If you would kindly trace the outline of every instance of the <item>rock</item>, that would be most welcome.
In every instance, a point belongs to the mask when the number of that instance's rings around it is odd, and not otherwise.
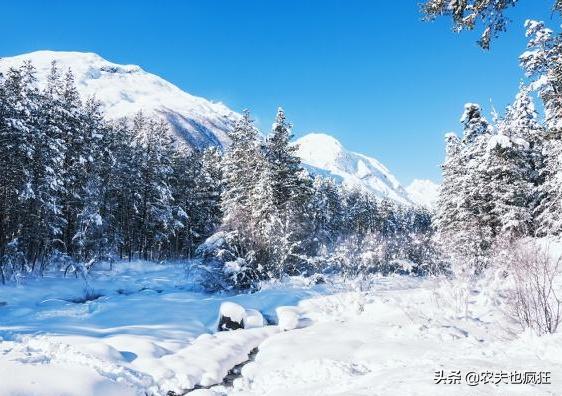
[[[283,306],[276,308],[276,312],[278,320],[278,325],[281,331],[285,331],[292,330],[297,328],[299,323],[299,308],[292,306]]]
[[[241,305],[231,302],[223,302],[220,307],[219,312],[219,316],[218,331],[224,331],[235,330],[244,328],[246,320],[246,310]]]

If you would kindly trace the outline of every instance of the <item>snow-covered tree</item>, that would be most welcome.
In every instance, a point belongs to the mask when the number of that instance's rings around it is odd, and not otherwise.
[[[266,141],[264,149],[264,165],[255,196],[260,198],[257,223],[261,223],[261,212],[266,220],[264,235],[270,240],[278,239],[277,243],[272,243],[273,251],[270,259],[281,269],[296,268],[306,254],[308,237],[312,228],[308,210],[312,189],[312,182],[303,170],[300,159],[296,154],[297,147],[291,144],[292,135],[291,124],[287,122],[284,110],[279,107],[271,132]],[[281,239],[275,238],[282,235]]]
[[[443,167],[443,183],[439,198],[436,220],[440,239],[446,251],[459,261],[463,261],[463,265],[470,271],[477,271],[486,266],[486,256],[493,243],[494,233],[493,219],[491,215],[493,204],[491,200],[490,175],[486,173],[486,154],[492,128],[481,113],[480,105],[470,103],[465,106],[465,110],[460,120],[464,128],[462,143],[453,135],[447,135],[447,157]]]
[[[315,226],[312,232],[319,245],[333,245],[338,237],[343,228],[344,220],[344,203],[342,199],[342,194],[341,187],[332,179],[316,176],[313,183],[314,193],[311,202],[310,209],[312,216],[312,224]]]
[[[522,85],[513,104],[507,107],[505,115],[497,121],[496,134],[491,137],[488,144],[486,172],[490,175],[490,186],[494,207],[492,214],[496,219],[497,229],[494,234],[502,233],[512,238],[532,234],[533,230],[533,213],[538,201],[538,195],[537,188],[541,182],[540,175],[543,164],[542,145],[544,137],[543,129],[537,120],[537,116],[528,87]]]
[[[442,181],[437,204],[437,208],[435,218],[437,228],[442,235],[446,235],[452,232],[456,232],[459,227],[458,213],[461,200],[459,193],[462,189],[463,183],[463,179],[465,175],[462,168],[461,156],[462,144],[459,138],[453,133],[449,133],[445,136],[446,146],[446,155],[445,160],[442,166]]]
[[[223,224],[224,228],[237,231],[241,240],[242,244],[246,244],[251,240],[252,230],[252,208],[250,204],[254,188],[257,184],[262,170],[263,158],[260,148],[257,129],[255,127],[248,111],[244,111],[241,119],[237,122],[231,135],[232,142],[224,157],[223,164],[223,193],[221,197],[221,203],[224,216]]]
[[[536,232],[538,236],[551,235],[560,235],[562,231],[562,140],[552,138],[544,143],[544,151],[546,155],[543,171],[544,182],[539,186],[540,200],[536,211]]]
[[[430,21],[442,16],[446,16],[452,19],[454,26],[454,31],[474,30],[480,22],[483,26],[483,30],[478,43],[483,49],[489,49],[492,40],[497,34],[506,30],[509,19],[504,14],[510,8],[518,4],[518,0],[427,0],[422,5],[421,10],[424,15],[425,19]],[[562,1],[558,0],[553,0],[553,5],[552,10],[562,13]]]
[[[544,157],[542,167],[539,168],[538,205],[536,209],[536,231],[538,235],[559,234],[562,230],[562,225],[560,196],[562,198],[562,156],[562,67],[560,63],[562,56],[562,46],[560,36],[556,35],[541,22],[532,20],[526,22],[526,36],[529,37],[528,50],[520,56],[520,63],[529,77],[533,79],[533,86],[538,92],[544,104],[546,132],[544,138],[540,140]]]
[[[80,200],[76,221],[76,231],[73,237],[73,243],[76,250],[75,255],[82,261],[91,261],[106,256],[108,247],[107,238],[104,231],[105,225],[102,217],[103,211],[102,200],[106,186],[103,183],[102,169],[104,158],[103,136],[108,132],[101,109],[101,104],[93,99],[89,99],[82,110],[80,131],[83,140],[82,151],[80,159],[81,163],[80,173],[86,177],[79,182]]]
[[[174,142],[168,131],[167,124],[163,121],[158,121],[144,118],[140,113],[135,117],[133,130],[138,148],[138,163],[140,178],[139,190],[135,192],[139,199],[136,208],[136,221],[138,225],[138,252],[145,259],[161,256],[170,239],[175,233],[177,229],[182,228],[186,213],[178,208],[174,200],[171,186],[173,173],[172,162],[174,150]]]
[[[543,22],[533,20],[529,20],[525,22],[526,31],[526,35],[529,39],[528,46],[528,50],[520,56],[520,63],[528,77],[534,80],[533,87],[537,89],[544,104],[546,126],[550,133],[558,134],[562,133],[562,44],[560,36],[554,34],[552,30],[545,27]]]

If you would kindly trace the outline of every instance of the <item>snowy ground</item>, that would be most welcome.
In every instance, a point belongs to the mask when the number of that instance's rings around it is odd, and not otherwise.
[[[194,291],[181,265],[136,264],[119,265],[119,271],[94,273],[89,289],[104,296],[88,302],[69,302],[84,297],[82,280],[50,278],[28,282],[19,286],[0,287],[0,395],[101,395],[164,394],[171,390],[180,393],[199,384],[208,387],[188,393],[194,395],[461,395],[562,395],[562,334],[539,337],[523,331],[505,315],[501,295],[481,292],[476,284],[468,293],[468,299],[462,298],[463,290],[444,280],[422,280],[405,277],[377,278],[367,292],[350,292],[351,287],[308,286],[302,281],[272,285],[253,295],[209,295]],[[300,328],[281,332],[277,326],[215,333],[217,314],[222,301],[234,301],[248,308],[257,309],[275,319],[275,307],[296,304],[301,317]],[[552,385],[490,383],[468,386],[464,377],[467,372],[509,372],[516,371],[550,371]],[[253,361],[243,366],[241,375],[232,386],[218,385],[231,367],[244,361],[255,346],[260,348]],[[455,370],[461,370],[462,384],[434,384],[435,372],[442,370],[446,375]]]
[[[182,265],[160,265],[145,263],[119,263],[114,271],[97,271],[92,273],[88,285],[89,294],[96,299],[84,302],[85,285],[82,279],[64,279],[54,276],[31,280],[17,286],[0,286],[0,395],[95,395],[119,395],[152,393],[163,394],[170,390],[179,391],[201,385],[220,383],[231,367],[245,360],[252,349],[277,330],[276,326],[225,333],[215,333],[220,303],[224,301],[232,301],[260,311],[274,319],[276,306],[297,304],[298,300],[320,294],[322,287],[313,288],[296,285],[271,287],[255,294],[229,295],[211,295],[195,291]]]
[[[562,395],[562,334],[540,337],[522,331],[502,315],[495,302],[476,292],[470,297],[468,318],[464,318],[451,299],[442,300],[451,295],[450,284],[433,281],[416,282],[393,278],[377,285],[372,293],[345,293],[308,299],[300,303],[303,312],[314,322],[308,327],[274,335],[262,344],[255,361],[246,365],[230,394],[245,395],[490,395]],[[466,385],[465,374],[472,371],[499,373],[517,371],[551,371],[551,385],[493,384],[494,380],[474,386]],[[462,384],[434,384],[435,372],[441,370],[447,375],[452,371],[461,370]]]

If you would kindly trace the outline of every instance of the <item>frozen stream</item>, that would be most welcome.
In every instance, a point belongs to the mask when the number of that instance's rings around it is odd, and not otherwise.
[[[15,390],[27,383],[21,390],[34,394],[61,394],[66,392],[66,383],[51,391],[41,387],[42,377],[56,372],[58,378],[66,369],[71,383],[91,384],[92,394],[103,388],[105,394],[143,394],[145,389],[163,394],[171,390],[180,392],[198,385],[206,386],[220,382],[231,368],[247,359],[249,352],[277,330],[276,326],[226,333],[215,333],[219,306],[224,301],[232,301],[260,311],[270,318],[275,318],[275,308],[284,305],[296,305],[300,300],[324,293],[321,286],[311,288],[304,284],[279,285],[251,294],[207,294],[200,291],[186,273],[184,264],[172,264],[162,265],[134,262],[116,264],[112,271],[92,271],[86,288],[84,280],[50,275],[42,279],[26,280],[21,284],[0,287],[0,372],[12,372],[9,380],[2,378],[0,396],[11,382]],[[29,381],[30,376],[37,376],[37,382]]]

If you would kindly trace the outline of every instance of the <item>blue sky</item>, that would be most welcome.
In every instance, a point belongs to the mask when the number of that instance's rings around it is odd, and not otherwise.
[[[545,19],[554,27],[560,22],[552,19],[549,10],[554,0],[525,0],[508,14],[513,20],[508,32],[495,41],[491,52],[484,52],[476,46],[477,33],[452,34],[450,20],[421,23],[417,0],[381,1],[303,0],[125,1],[55,1],[11,1],[2,3],[3,20],[0,26],[0,56],[9,56],[41,49],[87,51],[95,52],[113,62],[136,64],[167,79],[190,93],[223,102],[235,110],[249,108],[262,128],[267,129],[278,106],[283,106],[294,125],[297,137],[313,130],[333,134],[349,149],[373,156],[380,160],[406,185],[414,178],[440,179],[439,165],[443,157],[443,134],[449,131],[461,131],[458,122],[464,102],[480,102],[489,110],[491,100],[499,110],[512,100],[522,75],[516,58],[525,48],[523,22],[527,18]]]

